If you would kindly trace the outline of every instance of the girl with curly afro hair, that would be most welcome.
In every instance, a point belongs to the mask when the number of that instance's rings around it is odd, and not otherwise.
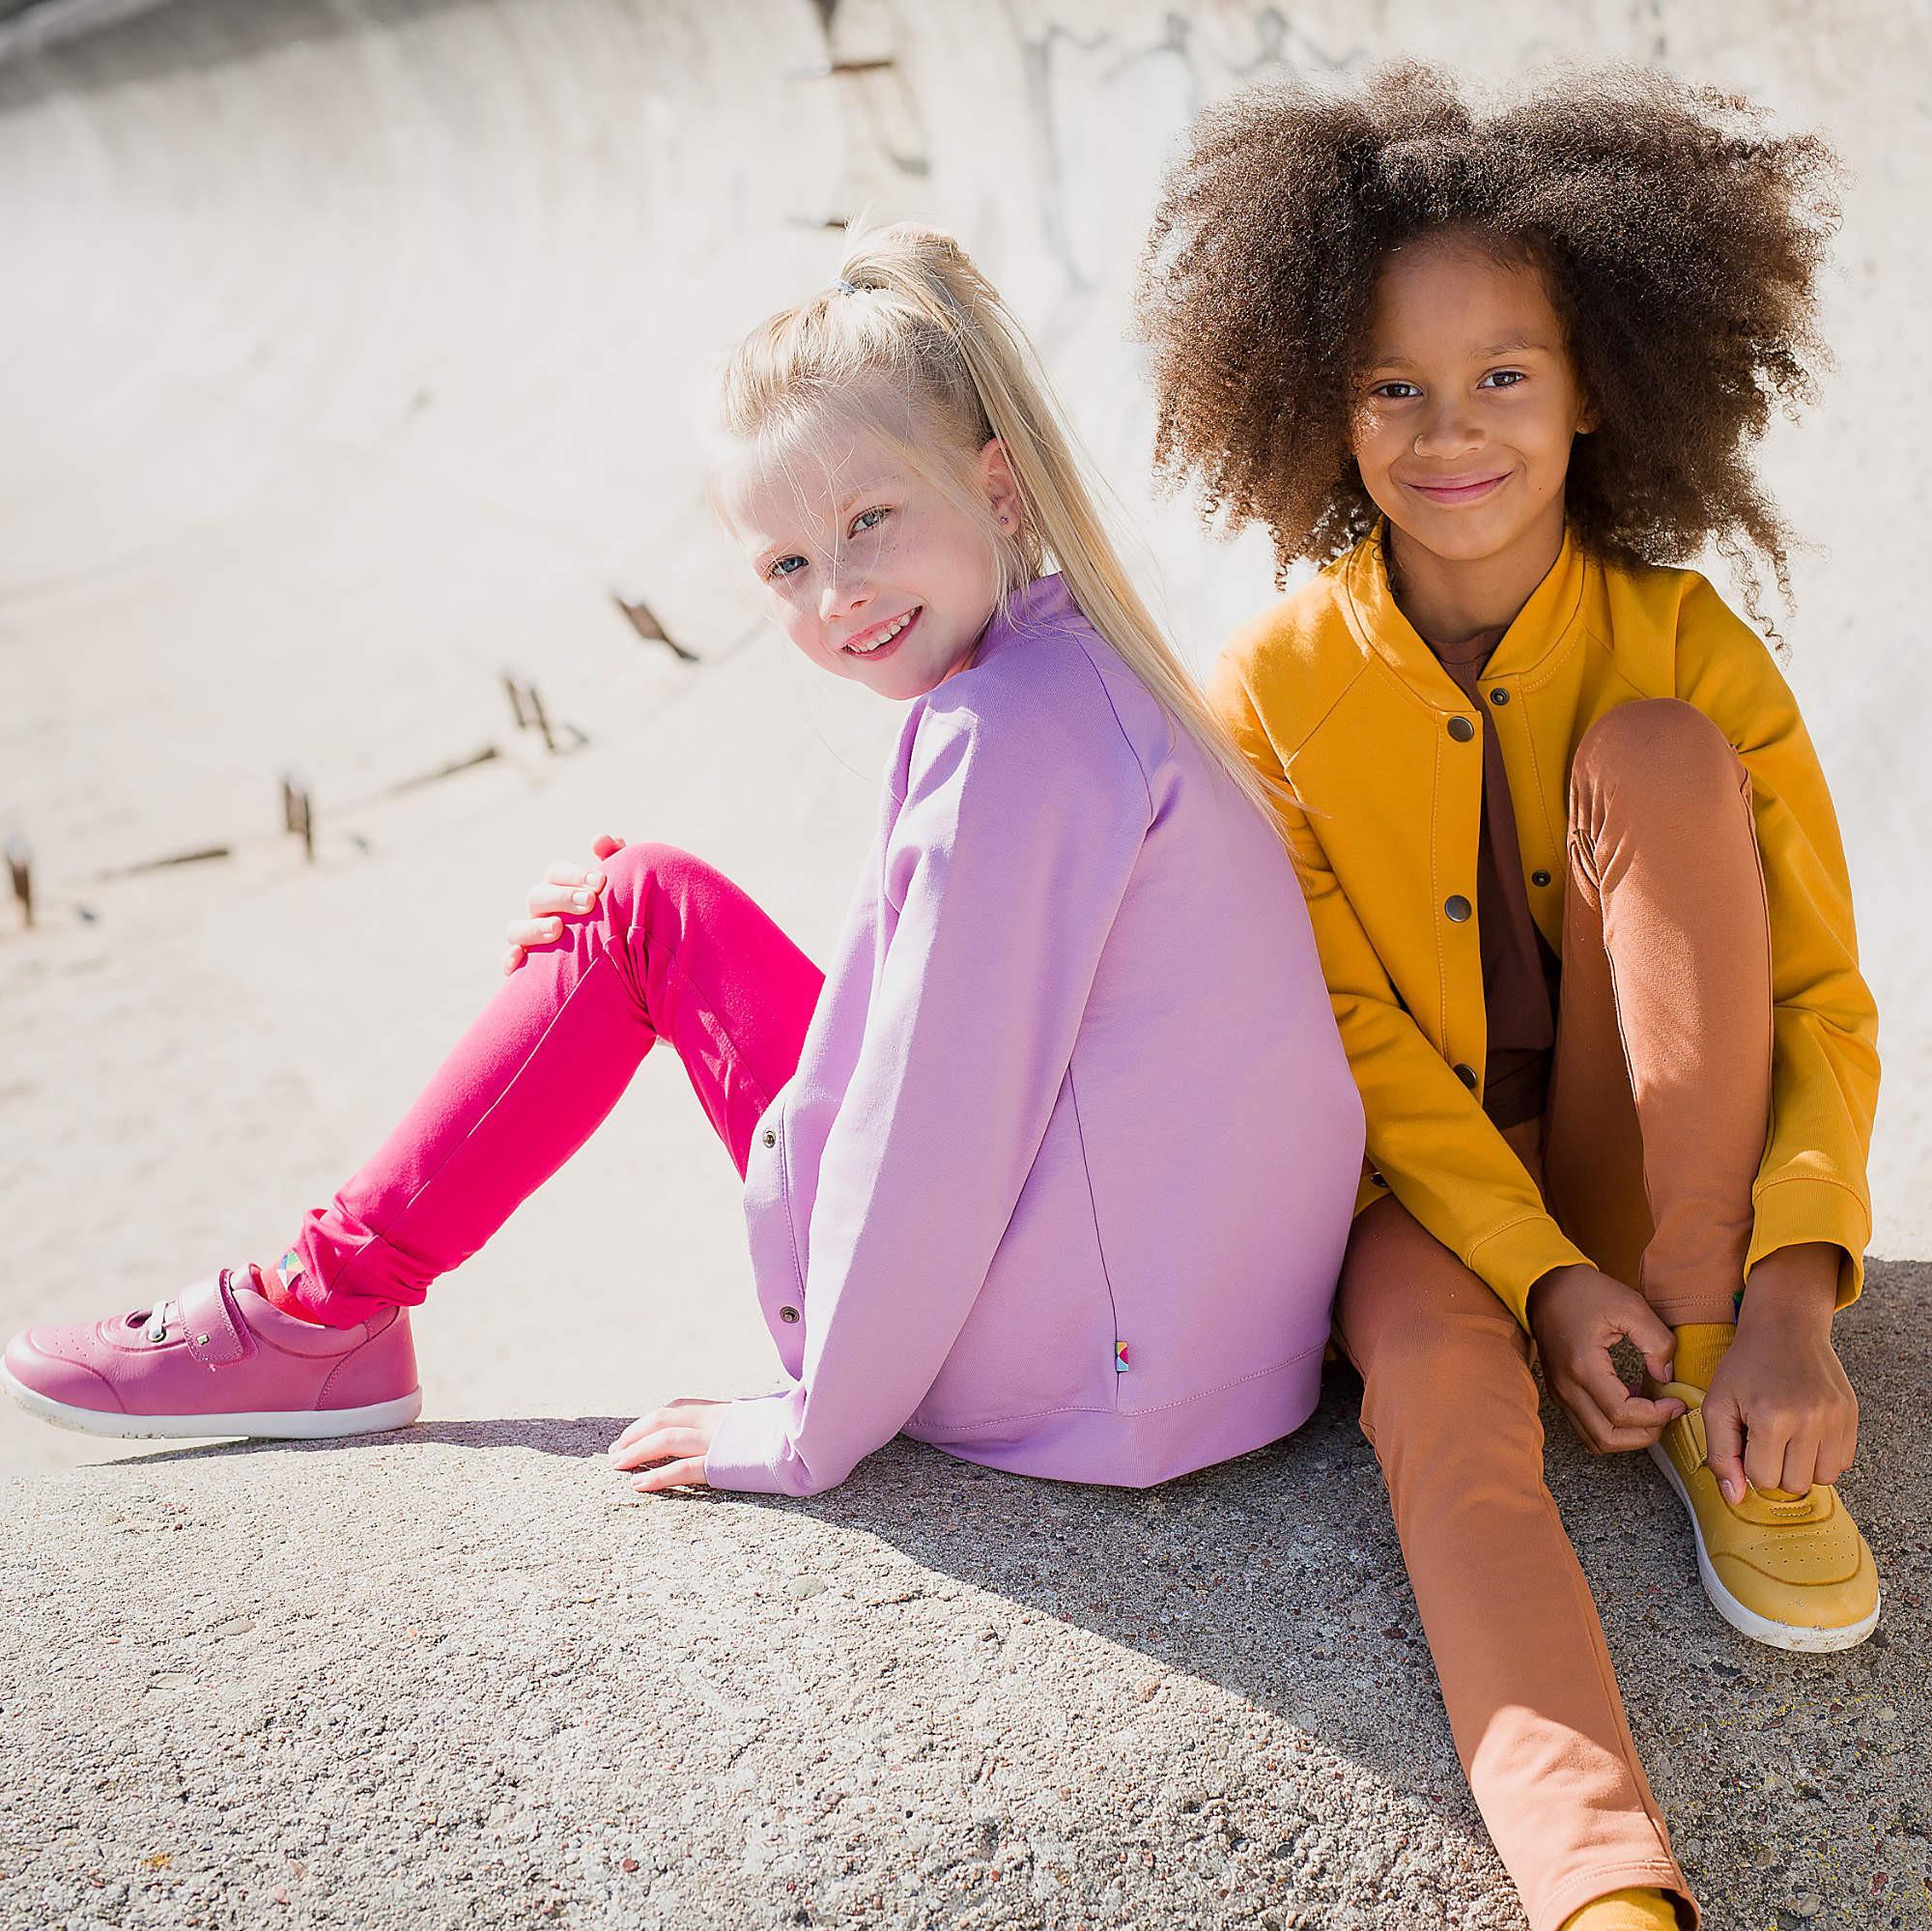
[[[1142,265],[1138,305],[1157,388],[1159,463],[1201,486],[1208,520],[1268,528],[1281,575],[1302,557],[1325,567],[1234,637],[1213,677],[1214,704],[1271,790],[1312,915],[1332,1006],[1366,1109],[1368,1151],[1338,1292],[1335,1339],[1354,1367],[1463,1767],[1536,1931],[1694,1924],[1697,1911],[1638,1762],[1589,1593],[1546,1488],[1530,1343],[1577,1432],[1599,1453],[1647,1448],[1688,1513],[1705,1594],[1744,1634],[1791,1650],[1848,1648],[1876,1627],[1880,1590],[1870,1552],[1832,1486],[1854,1459],[1858,1406],[1831,1344],[1832,1315],[1859,1294],[1870,1220],[1865,1170],[1878,1080],[1875,1004],[1860,974],[1847,871],[1830,794],[1792,695],[1763,640],[1687,562],[1713,545],[1742,568],[1752,611],[1763,563],[1786,591],[1786,531],[1750,465],[1773,410],[1806,399],[1817,361],[1814,287],[1835,218],[1833,159],[1817,138],[1773,133],[1748,103],[1642,71],[1566,72],[1516,101],[1479,110],[1444,72],[1408,64],[1336,95],[1294,84],[1247,91],[1204,114],[1169,175]],[[1642,1391],[1626,1388],[1609,1350],[1627,1340],[1645,1360]]]

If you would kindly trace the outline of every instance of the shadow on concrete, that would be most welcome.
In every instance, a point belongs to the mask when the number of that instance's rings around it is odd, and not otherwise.
[[[807,1501],[688,1491],[662,1499],[678,1506],[784,1511],[824,1524],[830,1560],[855,1535],[877,1539],[930,1571],[1103,1637],[1164,1670],[1202,1680],[1290,1722],[1400,1787],[1438,1804],[1444,1821],[1481,1831],[1460,1774],[1374,1458],[1355,1426],[1359,1385],[1347,1368],[1331,1367],[1318,1413],[1292,1438],[1149,1491],[1044,1482],[975,1467],[901,1438],[868,1460],[843,1488]],[[1925,1333],[1932,1320],[1932,1269],[1875,1262],[1867,1297],[1839,1320],[1838,1346],[1865,1408],[1859,1465],[1845,1487],[1888,1582],[1887,1620],[1869,1645],[1841,1657],[1799,1657],[1737,1637],[1712,1613],[1698,1587],[1689,1535],[1662,1479],[1643,1457],[1591,1458],[1546,1401],[1549,1480],[1601,1607],[1640,1748],[1684,1854],[1712,1897],[1754,1895],[1815,1836],[1814,1861],[1850,1829],[1866,1847],[1878,1836],[1898,1841],[1903,1861],[1926,1854],[1925,1745],[1932,1706],[1919,1658],[1925,1653],[1923,1501],[1932,1489],[1924,1400]],[[446,1421],[341,1443],[240,1443],[149,1454],[143,1463],[237,1455],[343,1453],[370,1444],[525,1449],[582,1461],[601,1455],[629,1416]]]

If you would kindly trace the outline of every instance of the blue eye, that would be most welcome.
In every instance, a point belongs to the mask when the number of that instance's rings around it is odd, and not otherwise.
[[[887,508],[881,506],[867,509],[853,520],[853,534],[863,528],[867,529],[875,528],[879,525],[867,520],[875,518],[881,521],[891,513]]]
[[[804,559],[796,555],[789,555],[778,559],[769,567],[766,574],[770,578],[781,580],[795,574],[795,570],[786,566],[804,567]]]

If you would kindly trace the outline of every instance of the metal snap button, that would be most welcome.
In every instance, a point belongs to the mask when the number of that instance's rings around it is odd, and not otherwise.
[[[1469,1090],[1473,1091],[1478,1083],[1476,1074],[1467,1065],[1458,1064],[1454,1068],[1455,1074]]]
[[[789,1305],[780,1307],[780,1319],[786,1323],[796,1323],[800,1319],[800,1312],[797,1307]]]
[[[1507,688],[1497,687],[1490,692],[1489,696],[1492,704],[1500,707],[1508,704],[1511,700],[1511,695]]]
[[[1465,716],[1458,715],[1449,719],[1447,727],[1449,735],[1458,742],[1467,742],[1475,736],[1475,724]]]
[[[1371,1169],[1369,1176],[1370,1180],[1375,1186],[1386,1188],[1389,1184],[1382,1174],[1378,1171]]]
[[[1531,873],[1531,883],[1538,887],[1547,887],[1551,881],[1551,874],[1546,869],[1537,869]]]
[[[1446,916],[1453,923],[1464,923],[1471,917],[1472,909],[1469,899],[1460,895],[1453,895],[1445,901],[1443,910]]]
[[[776,1147],[778,1136],[775,1129],[767,1126],[761,1135],[764,1146],[769,1149]]]

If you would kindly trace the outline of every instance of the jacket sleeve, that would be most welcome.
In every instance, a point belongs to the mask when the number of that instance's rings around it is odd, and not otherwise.
[[[936,1378],[981,1288],[1041,1144],[1070,1061],[1095,970],[1151,818],[1148,786],[1134,753],[1106,715],[1113,741],[1100,758],[1082,757],[1049,713],[1037,719],[927,713],[916,739],[906,800],[885,847],[883,888],[898,918],[879,962],[859,1059],[824,1151],[810,1223],[802,1377],[782,1392],[731,1405],[706,1457],[710,1486],[804,1495],[834,1487],[903,1427]]]
[[[1773,1050],[1770,1132],[1752,1191],[1753,1228],[1745,1272],[1778,1248],[1813,1240],[1833,1243],[1842,1250],[1836,1305],[1843,1308],[1860,1294],[1872,1220],[1866,1169],[1879,1083],[1876,1003],[1860,971],[1849,877],[1836,817],[1818,759],[1792,693],[1764,643],[1704,579],[1695,576],[1684,601],[1678,630],[1677,695],[1712,719],[1738,752],[1749,774],[1772,946]]]
[[[1276,794],[1278,814],[1307,903],[1331,1005],[1365,1112],[1368,1157],[1416,1221],[1487,1283],[1525,1326],[1529,1290],[1549,1269],[1588,1261],[1558,1226],[1520,1158],[1406,1010],[1326,857],[1309,815],[1288,794],[1282,761],[1263,724],[1236,660],[1224,652],[1210,683],[1210,697],[1217,714]]]

